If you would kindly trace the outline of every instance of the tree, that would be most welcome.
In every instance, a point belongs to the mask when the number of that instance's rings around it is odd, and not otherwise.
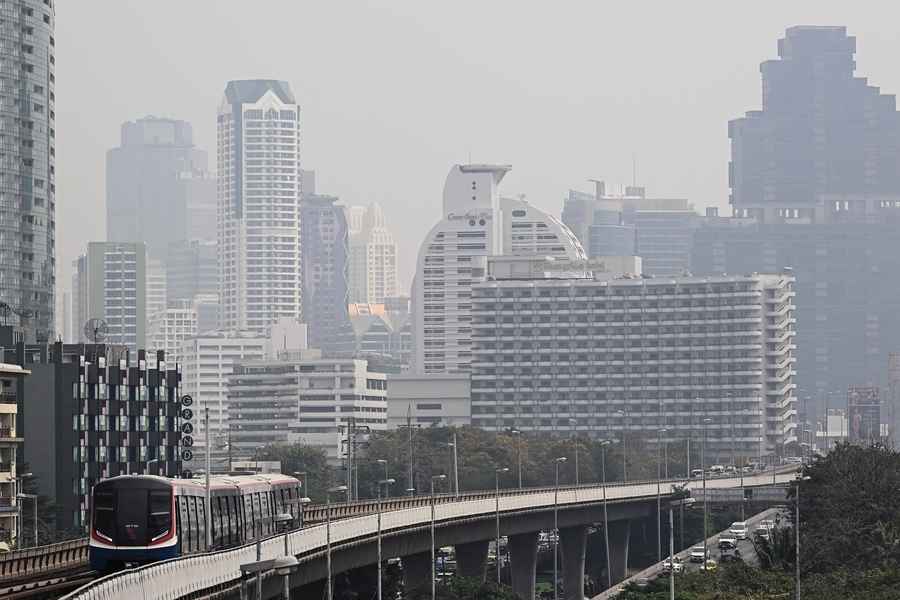
[[[445,584],[440,584],[436,589],[436,600],[520,600],[508,586],[499,586],[494,582],[483,583],[478,579],[454,576]],[[426,586],[425,589],[421,588],[412,591],[407,597],[411,600],[425,600],[430,598],[430,587]]]
[[[303,480],[304,494],[317,503],[324,503],[326,490],[336,484],[332,469],[328,466],[326,452],[320,448],[299,444],[288,445],[274,444],[260,449],[255,456],[256,460],[281,461],[281,472],[286,474],[305,473],[305,476],[299,477]]]

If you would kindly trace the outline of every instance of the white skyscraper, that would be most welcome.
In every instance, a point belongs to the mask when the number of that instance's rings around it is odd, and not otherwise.
[[[287,82],[270,80],[229,81],[218,114],[218,259],[222,308],[221,323],[224,329],[264,332],[270,324],[281,317],[301,318],[300,235],[300,200],[301,196],[299,107]]]
[[[347,212],[351,231],[350,254],[350,301],[359,303],[380,304],[385,303],[385,298],[397,296],[399,292],[398,273],[398,247],[391,232],[385,225],[385,220],[381,207],[377,204],[371,204],[362,212],[358,206],[348,207]]]
[[[468,371],[471,360],[471,292],[473,284],[484,279],[485,257],[505,254],[536,254],[583,261],[587,256],[574,234],[557,219],[519,200],[500,199],[498,184],[511,167],[507,165],[455,165],[447,176],[443,193],[443,218],[429,232],[420,248],[412,296],[414,328],[413,368],[420,373],[448,373]]]

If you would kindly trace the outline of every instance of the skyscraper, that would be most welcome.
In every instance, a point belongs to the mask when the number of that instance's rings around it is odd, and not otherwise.
[[[386,226],[382,208],[374,203],[366,207],[347,207],[348,219],[351,223],[351,233],[353,229],[352,221],[356,220],[359,226],[357,231],[351,234],[350,245],[350,298],[352,302],[375,304],[385,303],[385,298],[397,296],[399,290],[398,275],[398,247],[391,232]]]
[[[170,243],[205,235],[205,239],[215,239],[214,227],[215,193],[214,181],[208,173],[208,154],[194,146],[191,125],[184,121],[149,116],[121,125],[121,146],[108,150],[106,168],[107,236],[108,241],[144,242],[151,257],[165,260]]]
[[[0,57],[4,66],[3,84],[0,88],[0,128],[5,139],[0,165],[0,221],[3,225],[0,235],[0,301],[12,308],[11,323],[18,318],[28,341],[54,339],[55,249],[56,195],[55,184],[55,53],[54,30],[55,10],[50,2],[38,0],[14,0],[0,5]]]
[[[779,59],[762,62],[762,110],[752,111],[728,124],[732,153],[729,174],[731,200],[736,216],[752,216],[767,222],[802,219],[821,221],[828,209],[837,208],[839,213],[851,214],[863,211],[865,205],[900,193],[900,119],[896,110],[895,96],[882,94],[864,78],[854,76],[855,37],[847,36],[846,27],[799,26],[789,28],[778,44]]]
[[[535,253],[573,260],[584,260],[586,256],[582,246],[572,232],[555,217],[548,215],[520,200],[501,199],[498,188],[510,165],[453,165],[444,184],[442,218],[431,230],[420,247],[412,295],[414,344],[413,367],[418,373],[451,373],[468,371],[472,356],[471,301],[472,284],[485,278],[485,259],[489,256],[507,254],[531,255]]]
[[[221,322],[224,329],[263,331],[280,317],[301,318],[300,233],[300,201],[301,195],[299,107],[287,82],[270,80],[244,80],[228,82],[218,111],[217,186],[218,263],[222,309]]]
[[[301,206],[301,259],[303,310],[303,321],[308,325],[309,343],[311,347],[329,351],[349,353],[354,350],[355,340],[348,313],[348,275],[349,243],[348,226],[343,207],[335,204],[337,197],[315,194],[313,190],[305,189]]]

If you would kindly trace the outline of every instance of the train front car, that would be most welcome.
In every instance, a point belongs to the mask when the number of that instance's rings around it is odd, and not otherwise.
[[[174,495],[171,481],[161,477],[151,476],[130,476],[126,475],[105,480],[95,485],[92,497],[92,513],[89,548],[90,567],[101,572],[107,572],[134,564],[143,564],[178,556],[178,541],[174,519]]]

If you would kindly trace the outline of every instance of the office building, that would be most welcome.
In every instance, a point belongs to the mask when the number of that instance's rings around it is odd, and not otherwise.
[[[107,151],[106,177],[107,239],[114,242],[144,242],[151,257],[165,260],[169,243],[198,237],[215,240],[215,180],[208,174],[208,154],[194,145],[191,124],[185,121],[150,116],[122,124],[120,145]]]
[[[17,405],[20,380],[31,372],[15,364],[0,363],[0,542],[16,546],[20,534],[17,523],[21,500],[16,497],[22,490],[20,486],[21,481],[17,479],[17,448],[23,441],[18,425],[19,419]]]
[[[570,189],[562,214],[562,220],[578,237],[590,257],[641,255],[644,273],[656,277],[678,277],[688,273],[694,230],[699,224],[700,217],[686,199],[672,198],[647,198],[645,188],[638,186],[627,186],[621,194],[608,193],[604,182],[596,180],[594,195]]]
[[[859,443],[870,445],[881,442],[885,432],[882,427],[881,401],[879,388],[875,386],[863,386],[857,385],[848,387],[847,396],[848,438],[850,442]]]
[[[165,356],[169,362],[180,362],[182,344],[186,339],[194,337],[201,333],[215,331],[218,320],[218,311],[219,307],[217,293],[208,295],[197,295],[191,300],[180,300],[169,303],[168,307],[156,313],[148,332],[149,348],[153,351],[165,350]]]
[[[203,459],[202,449],[206,447],[206,435],[202,423],[204,410],[208,407],[210,412],[210,439],[214,441],[214,451],[226,447],[228,440],[228,417],[229,405],[227,393],[227,382],[235,364],[244,361],[263,359],[266,355],[266,344],[270,341],[254,332],[234,332],[210,331],[182,341],[179,364],[182,372],[182,392],[193,397],[197,414],[195,442],[195,456],[198,461]],[[202,466],[194,460],[194,470],[202,470]]]
[[[398,258],[399,250],[392,233],[386,226],[382,208],[374,203],[366,207],[348,207],[348,217],[359,220],[358,229],[350,237],[350,263],[349,267],[350,297],[351,302],[375,304],[383,304],[386,298],[396,296],[399,291],[398,268]]]
[[[221,323],[223,329],[265,332],[271,323],[282,317],[299,319],[301,315],[300,206],[301,192],[299,107],[287,82],[268,80],[245,80],[228,82],[218,113],[218,183],[217,242],[220,294],[222,306]]]
[[[511,167],[503,165],[454,165],[446,178],[443,195],[442,219],[431,229],[420,247],[412,296],[414,344],[413,367],[418,373],[450,373],[467,371],[471,360],[471,285],[484,277],[484,261],[487,256],[507,254],[540,254],[578,260],[586,259],[584,250],[572,232],[557,219],[540,211],[521,200],[501,199],[498,188],[499,183]]]
[[[895,96],[883,94],[865,78],[854,75],[856,38],[848,35],[845,27],[819,26],[798,26],[787,29],[785,37],[778,42],[778,59],[764,61],[760,67],[762,78],[762,107],[730,122],[731,160],[729,167],[730,201],[737,217],[753,217],[764,223],[798,220],[820,221],[835,208],[841,218],[865,212],[865,206],[900,200],[900,131]]]
[[[124,346],[133,351],[144,347],[147,321],[147,258],[144,243],[89,242],[87,252],[73,262],[73,313],[77,317],[75,323],[79,333],[79,341],[92,342],[85,333],[84,326],[90,319],[101,319],[105,322],[107,332],[103,341]]]
[[[166,263],[166,293],[167,301],[191,300],[198,295],[218,294],[219,290],[218,275],[218,269],[216,260],[216,242],[194,239],[170,243]]]
[[[545,277],[522,277],[520,268],[500,263],[496,269],[492,263],[489,280],[473,285],[472,425],[491,430],[514,429],[570,435],[576,430],[597,437],[619,437],[623,431],[652,436],[665,427],[664,440],[673,441],[708,436],[708,460],[749,459],[783,453],[783,445],[796,441],[793,278],[791,274],[672,279],[616,278],[617,274],[593,272],[593,277],[563,276],[553,270]]]
[[[18,360],[33,375],[25,378],[20,390],[24,429],[23,461],[34,475],[40,495],[54,499],[55,515],[54,523],[56,531],[83,534],[89,522],[90,491],[102,479],[127,474],[157,474],[174,478],[181,474],[182,408],[179,398],[180,372],[160,357],[147,357],[142,349],[132,355],[120,347],[90,344],[63,344],[58,342],[50,345],[3,345],[7,361]]]
[[[4,3],[0,10],[2,17],[0,24],[0,56],[3,66],[3,84],[0,88],[0,129],[3,133],[3,153],[0,157],[0,177],[3,183],[0,205],[0,220],[3,224],[3,235],[0,239],[0,301],[12,308],[7,319],[21,326],[29,341],[55,339],[55,258],[56,204],[55,46],[54,37],[55,9],[52,3],[38,0],[19,0]]]
[[[355,337],[355,351],[357,356],[367,358],[371,361],[378,360],[393,364],[401,371],[409,370],[412,348],[412,326],[407,302],[406,310],[390,310],[387,306],[380,304],[351,304],[349,308],[350,318]]]
[[[336,197],[315,194],[315,190],[305,189],[300,211],[301,235],[301,270],[302,274],[303,320],[308,326],[310,346],[329,352],[353,353],[354,339],[347,310],[348,300],[349,236],[346,218],[343,207],[336,204]]]
[[[386,375],[369,371],[367,360],[347,358],[326,358],[318,349],[284,353],[277,358],[257,361],[244,361],[235,367],[228,383],[229,419],[232,446],[235,456],[250,457],[259,449],[269,444],[300,443],[323,448],[333,462],[341,456],[342,427],[346,437],[346,428],[352,420],[357,428],[366,427],[373,431],[387,429]]]
[[[450,426],[459,427],[471,424],[471,404],[470,375],[465,373],[451,374],[423,375],[404,373],[387,375],[388,392],[387,401],[388,415],[388,428],[395,429],[410,424],[415,427]]]

